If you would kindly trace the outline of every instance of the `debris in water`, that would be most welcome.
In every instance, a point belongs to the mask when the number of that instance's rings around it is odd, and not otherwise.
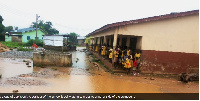
[[[17,90],[13,90],[13,94],[14,93],[20,92]]]
[[[155,79],[151,77],[150,80],[155,80]]]
[[[26,65],[29,65],[29,62],[26,62]]]

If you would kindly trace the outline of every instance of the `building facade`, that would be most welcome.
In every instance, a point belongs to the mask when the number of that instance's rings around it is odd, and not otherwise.
[[[113,49],[118,46],[126,46],[130,48],[134,51],[134,50],[138,49],[142,51],[141,71],[151,73],[162,73],[172,74],[176,73],[187,72],[191,68],[199,68],[199,10],[193,10],[195,11],[180,12],[157,16],[142,19],[120,22],[106,25],[102,27],[87,35],[88,43],[89,45],[93,44],[102,45],[103,43],[113,47]]]
[[[36,35],[36,28],[23,28],[25,29],[20,29],[16,31],[12,31],[8,34],[5,34],[5,41],[8,42],[10,41],[15,42],[24,42],[25,43],[29,41],[27,40],[34,39],[35,39]],[[38,39],[44,40],[43,39],[43,35],[45,35],[45,33],[39,29],[37,29],[37,35]]]

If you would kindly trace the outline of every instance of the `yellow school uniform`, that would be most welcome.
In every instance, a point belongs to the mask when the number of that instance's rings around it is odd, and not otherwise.
[[[98,52],[98,47],[97,45],[95,51]]]
[[[106,55],[106,47],[104,46],[102,46],[102,50],[101,55]]]
[[[127,58],[125,62],[125,63],[124,67],[127,68],[131,68],[131,64],[130,59]]]
[[[114,51],[114,56],[117,57],[118,57],[118,53],[119,55],[118,51]]]
[[[110,51],[109,58],[113,59],[112,58],[112,56],[113,52],[111,48],[109,51]]]
[[[141,56],[141,54],[140,53],[136,53],[134,57],[134,58],[138,57],[139,59]]]
[[[131,55],[130,54],[130,51],[132,50],[128,50],[127,52],[127,56]]]

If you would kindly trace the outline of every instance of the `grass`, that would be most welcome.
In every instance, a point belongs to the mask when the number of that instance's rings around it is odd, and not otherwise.
[[[51,69],[56,71],[58,69],[56,68],[51,68]]]
[[[22,47],[27,45],[26,44],[21,42],[1,42],[2,44],[10,48],[18,47]]]
[[[21,51],[31,51],[31,49],[23,48],[24,47],[20,47],[16,50]]]

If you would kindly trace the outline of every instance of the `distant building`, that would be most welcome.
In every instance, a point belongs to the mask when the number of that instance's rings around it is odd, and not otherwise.
[[[50,50],[66,51],[74,50],[76,50],[76,46],[72,46],[68,44],[68,38],[71,36],[67,35],[44,35],[43,44],[44,42],[43,47],[44,48]]]
[[[36,28],[23,28],[25,29],[20,29],[15,31],[11,31],[11,32],[5,34],[5,42],[10,42],[8,41],[15,42],[25,42],[25,43],[29,41],[27,40],[34,39],[35,39],[36,35]],[[41,35],[45,35],[45,33],[39,29],[37,29],[37,35],[38,39],[39,39],[43,40],[43,36]]]
[[[77,41],[76,44],[81,45],[83,45],[85,42],[86,38],[84,37],[77,37]]]

